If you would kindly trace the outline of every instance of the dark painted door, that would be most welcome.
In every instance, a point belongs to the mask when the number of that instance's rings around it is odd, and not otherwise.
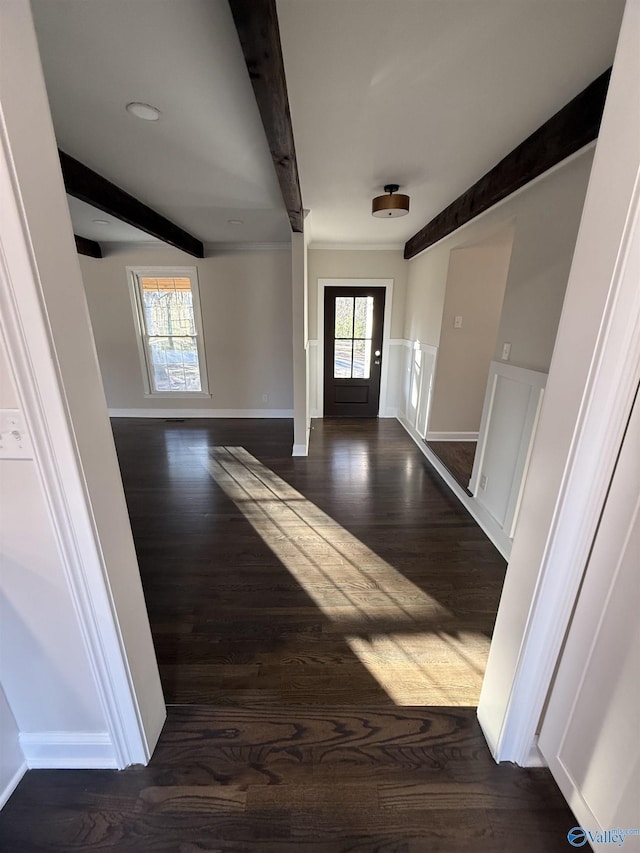
[[[385,287],[359,287],[355,288],[327,287],[325,291],[324,315],[325,321],[324,346],[324,416],[377,417],[379,408]]]

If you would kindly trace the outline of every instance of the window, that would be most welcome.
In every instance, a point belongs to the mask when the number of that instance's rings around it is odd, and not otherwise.
[[[334,361],[334,378],[370,378],[371,352],[373,329],[374,296],[337,296],[335,300]]]
[[[208,386],[196,272],[195,268],[169,268],[149,269],[129,268],[131,293],[137,325],[139,347],[146,393],[152,395],[208,395]]]

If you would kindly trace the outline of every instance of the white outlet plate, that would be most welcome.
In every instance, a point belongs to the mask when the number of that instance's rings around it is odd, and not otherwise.
[[[17,409],[1,409],[0,414],[0,459],[33,459],[33,450],[22,412]]]
[[[487,484],[487,478],[486,474],[482,474],[480,478],[480,489],[482,490],[486,490]]]

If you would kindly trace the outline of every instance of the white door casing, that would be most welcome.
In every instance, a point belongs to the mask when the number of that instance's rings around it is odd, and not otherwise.
[[[640,0],[627,0],[614,65],[536,436],[478,709],[478,718],[495,759],[526,765],[540,761],[536,734],[606,496],[640,374],[640,295],[638,270],[640,151],[640,56]]]
[[[382,363],[380,390],[379,413],[381,417],[387,416],[388,398],[388,369],[393,293],[393,279],[373,279],[319,278],[318,282],[317,331],[317,382],[316,386],[317,400],[317,417],[323,417],[324,413],[324,324],[324,299],[326,287],[343,287],[347,288],[368,287],[384,287],[386,292],[383,326]],[[391,416],[396,416],[394,411]]]
[[[583,829],[593,832],[640,827],[640,609],[640,401],[637,397],[605,506],[540,733],[539,746],[560,788]],[[640,837],[624,839],[624,849],[640,849]]]

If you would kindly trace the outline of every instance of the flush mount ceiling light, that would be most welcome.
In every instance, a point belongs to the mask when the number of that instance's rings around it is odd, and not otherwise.
[[[410,201],[409,196],[401,194],[396,194],[399,188],[398,184],[387,184],[383,188],[388,195],[382,195],[374,198],[372,202],[372,215],[379,218],[399,217],[408,214]]]
[[[160,110],[151,105],[140,102],[131,102],[126,105],[126,110],[131,114],[138,118],[148,121],[156,121],[160,118],[161,114]]]
[[[108,225],[111,223],[107,220],[101,219],[94,219],[91,221],[95,224],[104,225]]]
[[[244,221],[240,219],[230,219],[226,221],[228,222],[227,223],[234,226],[239,226],[244,224]]]

